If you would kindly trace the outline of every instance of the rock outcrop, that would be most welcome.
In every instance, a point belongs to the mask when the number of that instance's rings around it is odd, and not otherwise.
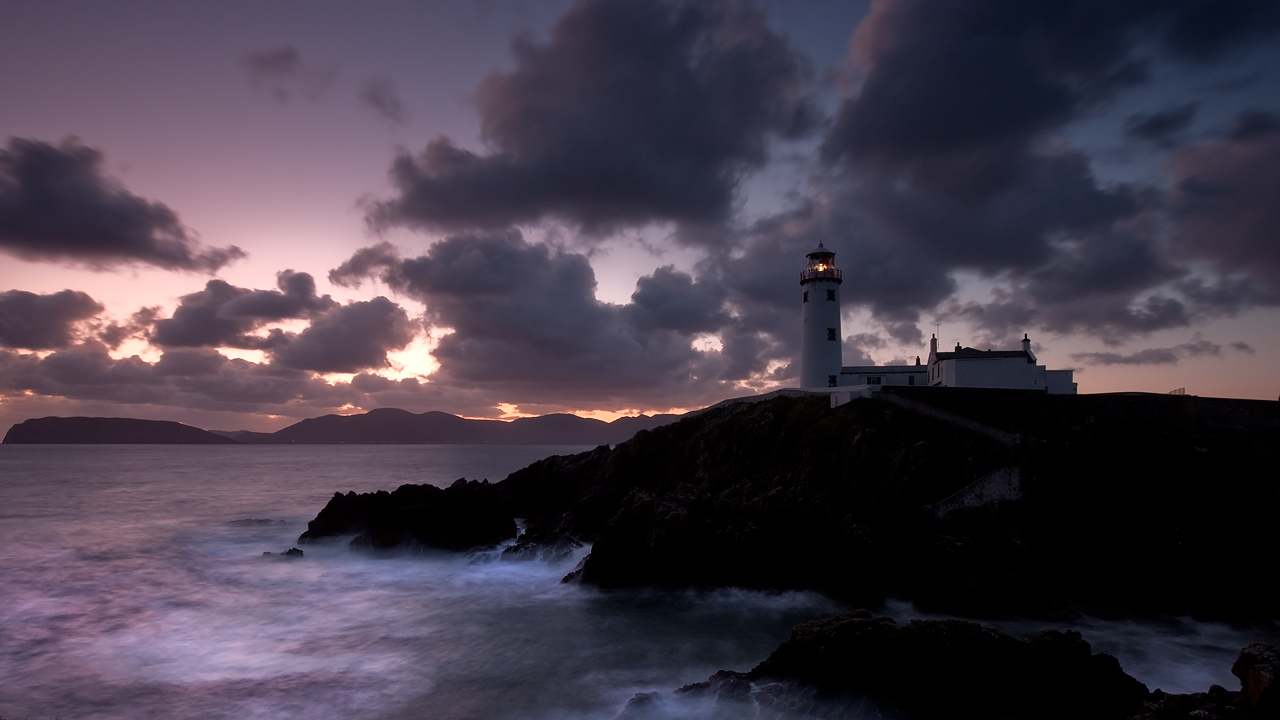
[[[444,489],[426,485],[404,485],[390,493],[383,491],[363,494],[337,493],[298,539],[301,544],[324,538],[352,534],[351,547],[375,550],[407,546],[458,551],[494,545],[516,537],[516,525],[493,485],[487,482],[461,479]]]
[[[607,588],[654,586],[817,590],[860,605],[876,605],[890,592],[936,611],[972,616],[1016,614],[1051,616],[1078,605],[1235,619],[1280,616],[1280,592],[1262,567],[1280,505],[1280,483],[1273,469],[1280,459],[1280,403],[1147,395],[1053,396],[1027,392],[920,388],[911,401],[937,404],[943,411],[927,415],[883,400],[861,399],[830,410],[825,398],[787,398],[715,408],[586,453],[543,459],[476,493],[405,486],[393,493],[335,496],[302,539],[360,531],[365,546],[388,547],[407,541],[447,548],[514,537],[514,518],[526,519],[530,539],[563,537],[592,544],[591,553],[571,579]],[[425,530],[451,521],[434,508],[457,497],[484,529],[463,542],[447,542]],[[1188,575],[1187,568],[1213,568],[1213,581]],[[965,489],[1000,479],[999,491]]]
[[[1273,645],[1253,644],[1243,649],[1231,670],[1242,682],[1238,692],[1215,685],[1202,693],[1170,694],[1149,689],[1123,671],[1115,657],[1094,653],[1077,632],[1052,630],[1028,639],[1017,639],[994,629],[963,620],[920,620],[903,625],[863,610],[797,625],[790,636],[767,659],[748,672],[719,671],[703,682],[683,686],[669,695],[643,692],[628,703],[619,717],[638,720],[677,715],[699,700],[698,715],[712,717],[758,716],[836,720],[875,717],[933,720],[1018,718],[1051,720],[1080,718],[1146,720],[1277,720],[1280,716],[1280,656]]]
[[[795,626],[790,638],[747,674],[723,671],[700,683],[676,690],[676,696],[713,695],[719,703],[737,703],[801,717],[845,718],[866,717],[870,708],[890,717],[933,718],[1087,718],[1123,720],[1138,710],[1149,695],[1146,687],[1123,672],[1115,658],[1094,652],[1078,633],[1050,631],[1025,641],[972,622],[956,620],[914,621],[903,626],[864,610]]]

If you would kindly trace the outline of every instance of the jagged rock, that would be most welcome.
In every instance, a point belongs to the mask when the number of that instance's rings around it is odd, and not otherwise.
[[[500,557],[503,561],[529,561],[538,560],[554,563],[563,561],[572,557],[574,553],[582,547],[582,543],[569,536],[540,529],[531,528],[519,536],[514,544],[504,549]]]
[[[1114,657],[1094,653],[1078,633],[1049,631],[1029,640],[1021,640],[971,622],[956,620],[914,621],[905,625],[862,611],[797,625],[790,638],[744,677],[770,692],[755,691],[757,703],[767,698],[771,707],[835,717],[856,711],[858,699],[867,698],[885,713],[903,712],[923,718],[993,718],[1006,716],[1032,718],[1127,718],[1135,712],[1148,696],[1146,687],[1123,672]]]
[[[300,558],[304,556],[304,552],[298,548],[294,547],[280,553],[263,552],[264,557],[273,556],[271,557],[294,558]]]
[[[489,482],[460,479],[445,489],[427,485],[404,485],[391,492],[336,494],[298,539],[301,544],[325,538],[355,533],[351,547],[367,549],[385,549],[416,545],[422,547],[456,551],[494,545],[516,536],[515,520],[494,488]]]
[[[1280,717],[1276,680],[1280,666],[1280,658],[1274,646],[1260,642],[1244,647],[1230,671],[1241,680],[1241,691],[1230,691],[1218,685],[1212,685],[1206,693],[1168,694],[1157,690],[1131,720],[1275,720]]]
[[[661,695],[656,692],[642,692],[636,694],[628,700],[621,712],[616,716],[615,720],[635,720],[652,718],[656,714]]]
[[[1241,680],[1243,694],[1248,699],[1249,705],[1260,717],[1280,717],[1280,654],[1274,646],[1262,643],[1255,643],[1244,648],[1232,668],[1232,673]]]

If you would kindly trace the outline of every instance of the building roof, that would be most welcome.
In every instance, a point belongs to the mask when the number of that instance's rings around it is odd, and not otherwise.
[[[824,247],[823,243],[820,241],[816,249],[813,250],[806,254],[806,257],[833,257],[836,253]]]
[[[924,373],[928,369],[923,365],[887,365],[885,366],[845,366],[841,368],[841,374],[883,374],[906,373]]]
[[[937,352],[935,357],[938,361],[954,359],[990,359],[1013,358],[1023,359],[1030,363],[1035,363],[1034,359],[1023,350],[989,350],[985,351],[964,347],[956,351],[942,352]]]

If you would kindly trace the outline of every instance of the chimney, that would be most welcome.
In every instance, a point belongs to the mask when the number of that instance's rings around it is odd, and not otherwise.
[[[1028,335],[1025,332],[1022,341],[1022,349],[1028,356],[1032,362],[1038,361],[1031,349],[1031,342]]]

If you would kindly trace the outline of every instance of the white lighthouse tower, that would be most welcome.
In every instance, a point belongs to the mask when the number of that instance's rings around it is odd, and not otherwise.
[[[834,266],[835,253],[825,248],[820,241],[817,248],[807,254],[807,266],[801,274],[802,306],[801,388],[835,387],[841,370],[842,360],[839,288],[842,282],[841,271]]]

